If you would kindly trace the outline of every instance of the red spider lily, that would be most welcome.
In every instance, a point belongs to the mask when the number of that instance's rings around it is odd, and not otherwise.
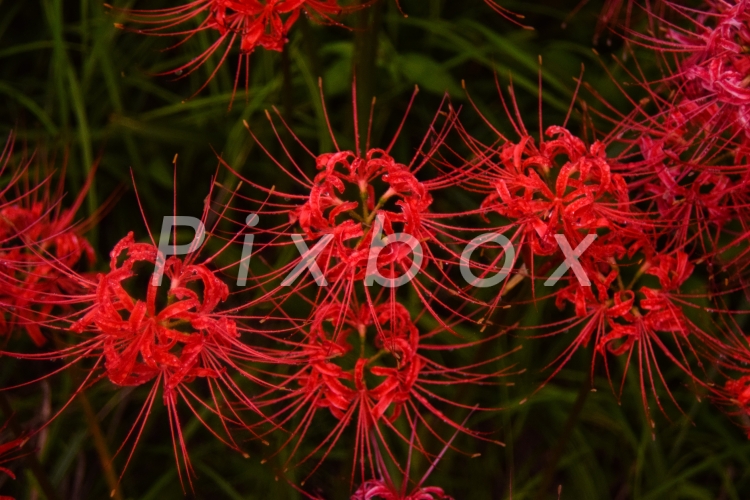
[[[618,355],[628,353],[629,359],[632,354],[634,346],[638,343],[638,360],[643,384],[643,366],[645,365],[653,388],[654,380],[650,363],[648,357],[652,359],[657,372],[654,345],[663,352],[672,363],[688,373],[693,379],[702,384],[701,380],[691,373],[687,355],[691,354],[700,359],[701,354],[711,356],[710,350],[724,352],[724,346],[717,338],[707,333],[690,321],[683,310],[683,307],[698,307],[690,303],[691,295],[680,295],[678,290],[693,273],[694,265],[684,252],[678,252],[674,255],[655,255],[645,266],[645,273],[658,277],[659,287],[642,286],[639,291],[639,302],[635,302],[633,296],[628,297],[626,304],[633,307],[619,316],[620,324],[611,319],[610,324],[611,331],[600,339],[597,349],[601,352],[606,348],[611,354]],[[677,349],[678,354],[671,354],[661,336],[665,334],[670,337]],[[702,349],[709,349],[709,351],[699,353],[690,342],[698,342]]]
[[[526,136],[518,143],[506,143],[498,153],[499,161],[488,165],[481,181],[489,181],[493,190],[482,203],[483,209],[495,211],[519,227],[521,243],[526,243],[534,255],[549,255],[560,251],[554,234],[564,234],[572,242],[578,242],[583,232],[587,234],[600,228],[615,229],[635,221],[629,210],[627,187],[621,175],[613,174],[605,155],[604,145],[597,142],[589,148],[564,128],[554,126],[547,129],[546,135],[552,138],[536,147],[531,137]],[[553,162],[562,155],[566,161],[559,167]],[[554,189],[548,186],[554,177]],[[484,158],[489,164],[490,158]]]
[[[351,497],[351,500],[454,500],[446,494],[442,488],[433,486],[424,486],[425,482],[434,471],[457,435],[458,431],[454,432],[453,436],[446,442],[441,452],[431,459],[431,463],[429,468],[418,482],[410,480],[412,454],[415,447],[415,440],[418,440],[416,426],[412,426],[406,465],[403,471],[404,477],[399,488],[390,474],[385,462],[388,457],[384,455],[377,440],[373,439],[371,444],[376,463],[377,475],[380,479],[371,479],[364,481]],[[311,495],[290,482],[292,487],[311,500],[324,500],[320,497]],[[468,419],[468,415],[461,425],[463,426]]]
[[[730,368],[735,371],[739,375],[728,376],[724,385],[715,391],[714,398],[725,410],[730,417],[735,417],[739,426],[743,428],[750,440],[750,376],[747,371],[746,367],[747,359],[747,350],[746,346],[743,350],[736,354],[730,362]]]
[[[244,62],[246,87],[249,80],[249,57],[257,47],[280,52],[288,41],[287,34],[302,12],[321,23],[338,24],[335,20],[340,14],[350,12],[358,8],[340,6],[338,0],[193,0],[177,7],[142,10],[119,9],[133,24],[146,26],[136,32],[152,35],[167,36],[184,36],[185,40],[176,45],[181,45],[200,31],[213,31],[219,36],[203,53],[181,66],[165,73],[186,76],[197,70],[215,53],[219,50],[220,60],[212,74],[196,93],[200,92],[216,74],[234,46],[238,43],[240,52],[233,94],[237,87]],[[184,25],[197,23],[197,27],[189,27]]]
[[[265,412],[270,419],[283,426],[298,419],[281,449],[295,442],[287,464],[294,457],[301,443],[316,426],[312,424],[319,410],[327,408],[337,422],[316,448],[299,461],[299,466],[323,450],[323,456],[310,474],[318,468],[353,421],[356,427],[354,450],[356,460],[352,470],[352,482],[359,462],[361,477],[365,478],[366,463],[374,467],[373,442],[378,440],[394,458],[387,443],[389,431],[405,441],[395,422],[402,418],[411,425],[424,424],[432,435],[445,442],[439,429],[427,421],[426,414],[431,413],[447,427],[483,439],[487,438],[450,419],[441,408],[468,409],[472,408],[440,394],[437,389],[444,386],[459,386],[468,384],[491,385],[495,377],[509,374],[509,368],[494,371],[485,369],[507,354],[461,367],[448,366],[432,359],[431,352],[477,347],[503,335],[505,331],[461,344],[436,342],[445,333],[441,328],[421,335],[404,305],[388,301],[371,307],[365,304],[346,304],[330,302],[320,306],[303,339],[297,342],[290,341],[297,368],[288,375],[274,374],[276,388],[261,396],[256,402],[261,409],[276,408]],[[418,450],[426,453],[420,444]]]
[[[451,444],[457,433],[448,441],[443,449],[432,461],[430,467],[411,491],[407,492],[410,485],[409,475],[411,462],[411,454],[414,447],[414,441],[417,430],[413,428],[409,449],[408,461],[400,489],[396,486],[385,465],[383,456],[375,441],[374,446],[377,458],[377,464],[378,474],[381,479],[372,479],[364,482],[352,496],[350,500],[369,500],[373,499],[388,500],[453,500],[453,498],[447,495],[442,488],[433,486],[423,486],[438,464]]]
[[[654,205],[662,221],[668,221],[661,230],[667,237],[674,248],[686,249],[697,240],[704,255],[710,255],[719,245],[718,236],[726,225],[732,221],[737,212],[733,207],[732,196],[735,191],[744,191],[746,186],[734,182],[730,169],[720,167],[706,168],[700,165],[687,164],[667,157],[663,151],[654,151],[662,148],[663,144],[656,145],[644,137],[645,151],[644,156],[652,163],[654,174],[643,187],[642,196]]]
[[[215,309],[228,297],[228,287],[205,265],[170,257],[164,263],[164,276],[170,281],[166,306],[159,308],[157,304],[158,286],[148,283],[145,302],[134,297],[125,288],[126,281],[136,275],[134,267],[143,263],[157,265],[157,247],[147,243],[135,243],[131,233],[114,248],[111,254],[110,272],[100,276],[94,304],[82,318],[71,327],[72,331],[95,336],[69,353],[78,356],[98,356],[104,363],[105,376],[117,386],[136,386],[153,382],[138,436],[142,430],[159,386],[170,415],[170,424],[175,444],[175,457],[179,466],[178,443],[184,464],[190,473],[191,468],[181,431],[177,407],[179,398],[185,402],[193,413],[205,424],[214,435],[233,448],[238,449],[231,436],[229,426],[244,426],[234,406],[255,410],[255,406],[231,375],[230,370],[255,379],[239,365],[253,360],[272,361],[277,360],[243,343],[236,323]],[[205,408],[220,419],[226,438],[219,435],[196,413],[199,407]],[[197,393],[194,382],[197,378],[205,380],[209,388],[211,404],[206,403]],[[228,403],[230,415],[223,414]]]
[[[674,104],[676,119],[667,120],[659,114],[655,119],[667,121],[664,128],[672,127],[684,144],[663,147],[666,154],[672,153],[663,166],[658,167],[659,179],[653,181],[651,191],[661,200],[660,213],[668,212],[681,227],[680,233],[683,241],[689,241],[688,229],[700,241],[706,259],[718,261],[726,267],[739,270],[741,276],[747,267],[746,231],[744,227],[747,216],[747,198],[746,151],[750,136],[750,97],[748,73],[750,66],[746,48],[750,45],[749,12],[750,3],[744,0],[730,1],[708,1],[702,10],[689,9],[676,4],[669,4],[671,8],[689,22],[688,30],[668,23],[667,41],[644,37],[645,42],[661,52],[676,54],[677,65],[665,81],[666,87],[674,95],[665,102]],[[734,153],[734,163],[729,165],[716,165],[716,159],[727,153]],[[675,154],[684,151],[692,155],[689,162],[677,162]],[[675,201],[672,208],[667,206],[671,197]],[[739,255],[733,255],[738,245],[741,249]],[[729,244],[725,244],[727,235],[731,238]]]
[[[433,486],[422,486],[432,469],[422,479],[413,490],[407,493],[404,491],[408,481],[404,480],[401,490],[395,486],[392,479],[381,468],[380,473],[385,477],[382,479],[372,479],[364,482],[352,496],[350,500],[453,500],[453,498],[446,494],[442,488]]]
[[[521,255],[535,279],[534,264],[542,270],[553,269],[563,260],[555,235],[563,235],[573,249],[589,234],[598,236],[576,260],[589,283],[583,283],[572,273],[559,279],[565,285],[544,297],[533,296],[534,303],[553,297],[560,309],[573,305],[573,315],[543,326],[539,338],[576,331],[572,343],[549,364],[555,368],[547,381],[556,375],[578,350],[593,342],[591,370],[593,375],[597,356],[601,354],[609,380],[612,381],[607,356],[627,355],[626,371],[632,360],[637,362],[644,409],[649,414],[647,397],[652,393],[663,412],[656,386],[662,385],[676,405],[658,363],[665,360],[685,373],[692,382],[705,387],[702,375],[692,367],[715,362],[727,351],[725,330],[717,324],[710,332],[689,319],[689,310],[699,310],[708,292],[685,294],[678,290],[694,272],[695,264],[715,257],[716,236],[696,234],[708,228],[714,229],[728,223],[735,213],[727,204],[734,187],[721,169],[711,175],[707,167],[696,176],[677,177],[688,171],[684,164],[661,156],[658,162],[652,148],[635,162],[628,153],[608,159],[605,149],[616,140],[614,134],[587,146],[563,127],[549,127],[537,145],[524,126],[513,100],[517,119],[510,119],[521,140],[513,143],[498,131],[499,145],[485,146],[464,132],[465,143],[471,148],[478,166],[466,187],[487,197],[482,205],[487,215],[498,214],[505,221],[495,230],[512,234],[509,239],[521,245]],[[671,190],[659,189],[659,181]],[[669,196],[681,197],[679,204]],[[690,245],[695,239],[705,244]],[[648,137],[642,137],[642,144],[648,144]],[[509,117],[513,116],[503,99]]]
[[[216,32],[219,36],[204,52],[187,63],[165,73],[186,76],[197,70],[218,50],[221,58],[212,74],[196,93],[200,92],[216,74],[234,46],[239,42],[240,51],[233,95],[236,90],[244,62],[246,88],[249,80],[249,56],[257,47],[280,52],[288,41],[287,35],[302,12],[319,23],[341,25],[335,20],[340,16],[367,7],[371,2],[363,2],[355,6],[341,6],[339,0],[192,0],[180,6],[163,9],[116,9],[136,25],[145,26],[135,31],[146,34],[164,36],[185,36],[184,40],[176,45],[181,45],[195,34],[206,30]],[[508,20],[525,28],[519,21],[523,16],[513,13],[494,0],[485,0],[490,7]],[[183,27],[188,23],[198,23],[197,27]]]
[[[619,156],[619,172],[626,176],[630,201],[640,209],[653,246],[663,253],[685,251],[697,262],[706,261],[712,281],[730,268],[728,281],[744,283],[744,274],[748,266],[747,232],[748,182],[744,132],[728,129],[731,119],[723,116],[720,129],[716,117],[729,109],[708,95],[694,102],[680,97],[688,90],[676,88],[682,77],[679,73],[650,85],[640,72],[629,77],[646,92],[648,97],[638,102],[631,99],[634,109],[629,114],[622,114],[607,106],[614,116],[599,115],[614,123],[616,128],[610,135],[627,150]],[[674,90],[676,97],[661,95],[665,88]],[[732,288],[726,282],[721,288]],[[726,289],[721,295],[731,292]]]
[[[258,411],[234,374],[265,386],[269,385],[244,369],[243,365],[253,362],[278,362],[280,353],[263,351],[243,342],[242,335],[254,330],[238,326],[232,317],[218,308],[229,297],[228,287],[209,266],[216,253],[200,263],[195,262],[202,248],[195,245],[183,260],[175,256],[165,257],[153,240],[149,243],[136,243],[132,231],[114,247],[110,254],[109,271],[98,275],[95,282],[67,268],[68,277],[79,282],[81,288],[94,293],[76,296],[77,303],[86,306],[73,323],[69,317],[59,318],[55,326],[78,334],[75,345],[49,353],[33,354],[11,353],[16,358],[66,360],[66,364],[54,373],[60,372],[81,361],[91,359],[93,364],[76,394],[104,377],[117,386],[137,386],[152,384],[147,399],[118,453],[132,437],[135,441],[125,467],[129,464],[156,397],[160,391],[168,413],[178,471],[182,482],[182,464],[186,468],[190,482],[192,470],[179,418],[178,407],[181,400],[213,435],[232,448],[239,449],[231,434],[231,428],[248,429],[239,413],[244,410]],[[152,271],[162,270],[166,283],[162,288],[152,277]],[[218,430],[198,410],[206,410],[210,416],[220,421]],[[206,224],[207,205],[201,221]],[[144,276],[149,278],[147,284],[142,284]]]
[[[575,305],[575,317],[549,326],[554,330],[542,336],[564,333],[577,326],[581,327],[573,343],[549,365],[558,364],[550,378],[557,374],[578,348],[587,346],[594,337],[594,353],[602,356],[608,378],[612,381],[607,355],[619,356],[627,355],[626,371],[633,360],[637,363],[644,408],[648,416],[647,392],[651,392],[663,412],[656,385],[662,385],[678,408],[659,366],[659,357],[663,357],[686,374],[691,381],[702,387],[708,387],[702,372],[696,373],[692,367],[696,364],[701,367],[706,363],[714,363],[728,352],[729,347],[722,339],[726,332],[718,327],[712,331],[707,331],[689,319],[685,311],[702,309],[699,304],[704,294],[680,294],[679,289],[692,274],[695,266],[683,251],[672,254],[657,254],[647,259],[627,286],[619,278],[607,293],[594,294],[591,289],[574,282],[557,294],[557,305],[562,308],[566,302]],[[658,286],[644,285],[634,291],[644,275],[657,276]],[[595,357],[590,368],[594,375]],[[620,394],[625,381],[625,372],[622,379]]]
[[[725,389],[730,397],[730,401],[734,402],[739,409],[742,415],[750,415],[750,376],[745,375],[735,380],[728,380],[725,385]],[[748,429],[748,437],[750,437],[750,429]]]
[[[735,335],[727,339],[727,346],[722,353],[723,355],[716,365],[726,383],[712,391],[711,396],[725,411],[730,417],[737,417],[738,423],[745,431],[750,440],[750,372],[747,367],[750,360],[750,347],[747,335],[743,328],[734,328]],[[730,322],[734,319],[730,317]]]
[[[695,11],[686,10],[677,5],[672,6],[685,15],[691,15],[696,33],[673,29],[670,34],[675,44],[683,44],[688,51],[679,50],[687,55],[681,62],[681,84],[685,86],[684,97],[697,103],[708,102],[718,107],[718,112],[712,118],[712,126],[722,129],[724,125],[720,121],[725,120],[733,127],[750,136],[750,92],[747,75],[750,68],[750,61],[747,56],[747,47],[750,43],[749,12],[750,4],[744,0],[728,1],[719,0],[707,2],[709,8],[706,12],[695,15]]]
[[[182,383],[197,377],[219,378],[219,371],[200,357],[208,345],[219,349],[228,348],[239,335],[233,322],[223,317],[211,317],[217,305],[228,297],[228,287],[202,265],[188,264],[173,256],[166,260],[164,274],[171,282],[168,294],[168,305],[158,312],[156,304],[157,286],[149,283],[146,301],[135,300],[124,288],[123,282],[136,275],[132,267],[141,262],[156,264],[158,249],[151,244],[135,242],[131,233],[116,245],[111,254],[110,271],[105,275],[100,275],[95,304],[84,317],[71,327],[74,332],[81,333],[91,326],[104,337],[105,370],[110,381],[121,386],[138,385],[156,378],[163,378],[165,400],[174,399],[172,392]],[[202,297],[188,285],[198,281],[202,286]],[[122,263],[117,262],[123,254],[127,255]],[[186,326],[186,331],[179,330],[182,325]]]
[[[732,105],[686,82],[684,73],[667,68],[672,74],[654,82],[648,82],[640,68],[634,73],[621,64],[634,83],[647,93],[640,101],[628,97],[634,110],[623,115],[607,104],[591,89],[612,115],[598,114],[614,124],[615,129],[609,136],[627,149],[619,157],[620,171],[626,176],[630,200],[640,208],[653,246],[661,253],[687,252],[695,262],[706,262],[715,298],[732,293],[735,287],[746,288],[749,251],[747,247],[748,190],[746,134],[734,124]],[[695,26],[697,32],[705,32],[718,22],[733,26],[730,17],[746,15],[727,4],[712,4],[716,10],[725,13],[724,17],[717,15],[704,20],[707,27]],[[657,39],[647,38],[649,47],[659,50],[674,50],[681,64],[707,53],[705,47],[688,54],[682,52],[682,48]],[[672,5],[684,16],[698,16],[698,12]],[[726,304],[716,306],[726,310]]]
[[[13,479],[16,479],[16,475],[9,469],[3,465],[11,461],[13,461],[23,456],[23,454],[18,454],[28,439],[24,436],[0,444],[0,473],[6,474]],[[0,495],[0,500],[14,500],[13,497]],[[0,428],[0,431],[3,431],[7,425],[7,423]]]
[[[596,286],[600,296],[604,298],[618,272],[613,262],[628,253],[631,257],[637,250],[651,246],[643,229],[644,219],[630,200],[629,187],[624,176],[618,172],[618,160],[606,157],[607,142],[596,141],[589,146],[562,126],[549,126],[545,134],[549,139],[540,136],[538,145],[520,120],[513,119],[501,91],[500,96],[513,126],[521,138],[516,142],[510,140],[498,131],[499,145],[487,146],[478,142],[462,129],[465,141],[474,157],[470,178],[465,184],[466,188],[484,197],[480,208],[486,221],[490,214],[498,214],[502,221],[493,231],[509,235],[508,239],[519,249],[525,268],[530,269],[532,279],[539,277],[535,271],[538,257],[544,258],[543,271],[564,261],[557,235],[563,235],[572,248],[576,248],[590,234],[598,235],[579,259],[587,276]]]
[[[322,249],[314,259],[322,274],[317,277],[305,270],[302,276],[290,276],[291,272],[311,254],[311,250],[265,274],[257,274],[248,290],[262,290],[265,297],[281,303],[306,290],[316,290],[310,304],[349,303],[358,295],[372,307],[374,288],[362,285],[374,269],[384,280],[395,280],[403,276],[430,313],[442,322],[436,308],[458,309],[481,304],[467,293],[449,271],[458,267],[461,249],[467,242],[465,232],[478,230],[454,226],[450,220],[466,213],[440,213],[433,210],[433,193],[454,187],[465,174],[459,167],[445,168],[441,161],[430,163],[452,126],[454,118],[450,116],[438,126],[438,113],[410,164],[397,162],[391,151],[406,119],[406,114],[392,142],[384,149],[370,147],[369,138],[364,152],[342,150],[331,131],[335,152],[315,155],[298,140],[298,144],[313,158],[317,173],[313,177],[282,142],[282,147],[293,167],[285,167],[260,145],[280,170],[299,186],[299,190],[286,192],[275,187],[266,187],[238,173],[222,160],[226,168],[241,179],[255,194],[238,194],[235,199],[244,204],[242,216],[249,212],[259,215],[260,225],[253,229],[256,254],[292,246],[292,252],[299,253],[295,238],[310,249],[322,244]],[[381,239],[397,238],[375,256],[372,249]],[[419,180],[418,174],[434,167],[440,173],[431,180]],[[464,306],[454,306],[438,294],[464,299]],[[356,98],[355,94],[355,137],[358,145]],[[477,311],[465,311],[464,318],[470,318]],[[409,244],[417,241],[421,250]],[[399,239],[398,233],[405,234],[405,239]]]
[[[314,179],[308,200],[290,214],[290,223],[297,223],[307,238],[316,239],[328,234],[333,235],[334,247],[331,251],[341,259],[342,265],[337,266],[344,269],[350,266],[355,269],[355,279],[363,277],[367,262],[372,231],[377,216],[381,216],[384,234],[394,234],[394,224],[402,224],[404,232],[420,239],[427,237],[422,222],[432,202],[432,198],[427,189],[408,169],[406,165],[400,164],[384,151],[379,149],[370,149],[364,158],[359,158],[351,151],[324,154],[315,158],[319,172]],[[340,198],[348,184],[359,187],[361,201],[345,201]],[[363,214],[362,221],[350,218],[340,223],[336,221],[337,216],[355,211],[361,203]],[[373,184],[376,179],[381,179],[388,186],[377,201]],[[394,201],[400,212],[382,209],[387,202]],[[327,274],[335,280],[340,271],[335,267]],[[369,238],[365,238],[365,231],[371,233]]]
[[[0,177],[8,175],[8,180],[0,192],[0,281],[2,290],[0,300],[4,313],[0,315],[0,333],[8,335],[21,326],[38,347],[47,341],[40,327],[49,321],[54,308],[66,305],[72,295],[79,293],[78,283],[67,276],[60,268],[74,268],[86,260],[90,265],[95,259],[92,247],[82,234],[92,219],[77,224],[73,219],[86,196],[94,171],[70,208],[64,209],[61,205],[63,184],[62,176],[55,193],[51,185],[51,175],[39,180],[39,169],[32,170],[34,157],[12,164],[14,146],[11,134],[0,157]]]
[[[205,265],[188,263],[172,256],[164,263],[164,273],[169,282],[166,307],[157,307],[158,286],[148,283],[145,302],[135,297],[125,288],[137,275],[135,268],[143,264],[156,264],[158,251],[153,244],[136,243],[131,233],[116,245],[111,253],[110,272],[99,275],[95,294],[89,299],[92,303],[83,317],[69,328],[87,338],[75,346],[44,355],[46,359],[73,358],[72,364],[86,358],[96,359],[93,369],[80,389],[85,387],[99,366],[103,364],[104,376],[117,386],[136,386],[153,383],[147,402],[138,417],[141,421],[135,439],[139,438],[159,389],[168,412],[175,448],[175,457],[179,466],[178,444],[185,467],[191,471],[177,409],[178,399],[182,399],[197,417],[197,408],[206,408],[221,419],[221,425],[228,435],[229,425],[240,425],[236,414],[229,416],[222,414],[223,402],[236,398],[248,407],[254,407],[226,371],[250,355],[250,351],[239,340],[240,335],[234,322],[215,311],[217,305],[228,297],[228,288]],[[207,381],[213,406],[203,401],[194,388],[196,378]],[[231,437],[223,438],[210,427],[212,433],[236,449]],[[126,440],[132,436],[138,426],[136,421]],[[42,356],[16,356],[37,359]]]
[[[393,485],[381,480],[370,480],[362,484],[357,492],[352,496],[352,500],[368,500],[372,499],[391,500],[452,500],[452,497],[445,494],[441,487],[419,487],[408,494],[404,495],[393,487]]]
[[[750,93],[747,76],[750,65],[747,55],[747,47],[750,42],[748,4],[747,0],[712,0],[705,3],[702,10],[691,9],[675,3],[664,2],[672,11],[689,23],[688,29],[660,18],[661,23],[667,35],[665,39],[633,33],[634,42],[648,46],[660,54],[675,54],[676,64],[671,64],[663,57],[667,76],[655,83],[671,92],[667,98],[657,98],[669,104],[663,108],[663,120],[677,129],[690,125],[695,141],[706,140],[710,142],[723,135],[727,141],[746,143],[750,137]]]

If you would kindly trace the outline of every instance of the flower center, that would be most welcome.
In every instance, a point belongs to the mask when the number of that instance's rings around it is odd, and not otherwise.
[[[373,404],[373,418],[377,420],[393,407],[394,417],[408,397],[422,364],[417,352],[418,346],[418,331],[411,321],[408,311],[399,304],[384,304],[371,311],[368,306],[363,306],[358,310],[351,308],[345,309],[339,304],[331,304],[319,310],[310,329],[305,350],[309,363],[309,376],[301,380],[313,389],[320,391],[323,401],[322,406],[329,406],[336,417],[341,418],[352,402],[359,397],[367,397]]]

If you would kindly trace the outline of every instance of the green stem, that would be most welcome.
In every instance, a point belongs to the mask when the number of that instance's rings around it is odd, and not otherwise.
[[[281,93],[282,107],[284,119],[287,123],[291,123],[293,107],[293,96],[291,68],[289,49],[289,44],[286,44],[283,50],[281,59],[282,71],[282,86]]]
[[[354,43],[354,50],[353,69],[356,80],[357,99],[356,104],[357,108],[359,136],[355,139],[361,152],[365,150],[369,125],[371,104],[375,93],[375,80],[379,33],[382,22],[382,12],[383,4],[382,0],[375,0],[368,9],[363,6],[371,0],[362,0],[362,8],[358,13],[358,23]]]
[[[557,468],[563,453],[581,414],[587,398],[591,391],[592,383],[590,372],[584,380],[577,397],[560,436],[557,443],[549,455],[549,461],[542,474],[542,481],[535,499],[539,500],[544,500],[551,485],[554,479]]]
[[[112,456],[98,421],[97,416],[92,407],[86,395],[83,392],[79,394],[78,399],[83,409],[90,432],[92,436],[95,448],[99,457],[100,461],[110,493],[110,497],[116,500],[125,500],[119,487],[119,481],[113,465]]]

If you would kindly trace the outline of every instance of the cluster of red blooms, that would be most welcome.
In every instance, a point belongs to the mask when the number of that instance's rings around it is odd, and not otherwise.
[[[25,331],[37,346],[43,345],[46,339],[39,328],[48,322],[53,308],[60,303],[60,298],[70,296],[77,287],[64,270],[74,268],[83,260],[94,261],[94,251],[82,234],[84,228],[74,224],[75,214],[84,198],[80,196],[69,210],[60,205],[62,184],[54,188],[45,173],[32,168],[33,159],[23,160],[15,167],[10,164],[14,144],[11,137],[0,155],[0,176],[7,178],[0,195],[0,266],[2,267],[0,301],[3,305],[3,313],[0,317],[0,332],[5,338],[18,328]]]
[[[0,444],[0,473],[4,474],[13,479],[16,478],[15,474],[9,468],[2,466],[5,464],[21,457],[23,455],[19,453],[26,441],[25,437],[20,437]],[[0,500],[15,500],[10,496],[0,495]],[[4,430],[6,426],[3,426],[0,431]]]
[[[711,3],[711,10],[696,17],[695,22],[703,28],[697,33],[684,34],[676,30],[670,33],[675,43],[694,49],[681,63],[680,71],[684,72],[684,82],[679,107],[684,109],[689,119],[699,116],[706,122],[704,126],[718,134],[724,133],[727,127],[732,136],[737,135],[746,142],[750,137],[750,63],[748,52],[750,45],[750,5],[746,2],[731,3],[715,1]]]
[[[206,51],[182,66],[170,70],[167,74],[189,74],[199,68],[218,50],[221,55],[221,63],[217,66],[214,75],[234,47],[239,44],[240,51],[237,82],[244,62],[247,77],[249,70],[249,56],[258,47],[275,51],[283,51],[289,31],[302,13],[324,23],[339,24],[334,18],[356,9],[342,7],[337,0],[195,0],[176,7],[154,10],[125,10],[121,11],[135,24],[145,26],[137,32],[154,35],[183,35],[188,39],[200,31],[209,31],[215,33],[216,39]]]
[[[234,47],[239,46],[239,57],[235,82],[235,91],[244,65],[245,69],[245,86],[249,81],[249,57],[258,47],[273,51],[283,51],[288,41],[289,32],[302,13],[319,24],[345,26],[337,19],[370,6],[375,1],[348,2],[344,0],[193,0],[176,7],[161,9],[115,9],[129,19],[139,33],[161,36],[181,36],[186,37],[177,45],[181,45],[197,33],[207,31],[214,35],[210,47],[187,63],[164,73],[187,76],[202,66],[218,51],[220,60],[209,79],[197,92],[201,91],[219,70]],[[517,19],[523,18],[500,5],[497,0],[485,0],[488,6],[507,19],[520,25]],[[120,29],[125,27],[121,24],[116,24]],[[400,8],[399,1],[395,0],[396,4]]]
[[[262,441],[282,429],[286,438],[267,460],[285,449],[283,470],[317,460],[306,474],[312,475],[347,433],[353,436],[352,499],[433,500],[449,498],[442,489],[423,484],[459,432],[494,443],[491,436],[466,426],[471,413],[497,410],[477,406],[469,396],[522,370],[484,348],[511,330],[535,337],[570,335],[569,346],[550,363],[550,379],[580,350],[590,346],[592,379],[599,359],[611,383],[611,359],[624,356],[626,370],[637,364],[645,412],[665,394],[677,405],[660,364],[679,369],[691,387],[750,419],[750,346],[739,325],[749,272],[750,139],[750,22],[748,2],[710,0],[702,12],[671,5],[674,15],[692,20],[691,30],[656,16],[651,21],[666,26],[664,40],[647,39],[651,45],[676,52],[677,68],[655,86],[641,82],[648,98],[634,103],[634,111],[617,117],[611,134],[587,141],[568,130],[567,119],[535,138],[524,126],[514,98],[498,97],[518,138],[510,138],[492,127],[492,141],[480,141],[464,127],[462,115],[447,104],[440,108],[412,159],[397,159],[392,151],[405,122],[388,145],[363,149],[342,150],[331,132],[335,150],[316,154],[296,140],[309,158],[296,158],[282,145],[287,159],[269,158],[294,186],[286,191],[242,176],[222,160],[227,173],[242,180],[226,204],[208,203],[201,222],[216,221],[185,255],[165,255],[160,241],[137,242],[131,232],[111,250],[108,270],[96,276],[84,272],[81,260],[93,261],[93,252],[74,220],[86,190],[67,210],[61,207],[62,192],[50,189],[50,177],[30,183],[32,161],[14,162],[12,137],[0,158],[6,180],[0,194],[2,331],[6,345],[12,332],[25,330],[38,348],[53,337],[58,346],[47,353],[3,350],[21,358],[65,361],[59,372],[76,363],[90,370],[79,392],[104,379],[117,386],[152,387],[128,438],[137,441],[159,393],[168,410],[178,470],[191,468],[178,410],[183,405],[221,441],[240,451],[233,434],[243,430]],[[180,34],[212,29],[220,37],[208,51],[180,69],[194,70],[224,43],[240,42],[241,58],[258,46],[280,51],[291,25],[303,11],[329,23],[346,10],[335,1],[197,1],[162,11],[128,11],[137,21],[154,25],[145,32],[161,33],[203,15],[197,27]],[[510,321],[506,310],[551,300],[559,310],[556,321],[532,329]],[[300,255],[272,268],[273,259],[224,257],[243,241],[259,254]],[[507,276],[489,295],[458,278],[467,268],[472,277]],[[432,466],[418,483],[408,481],[412,450],[427,456]],[[456,213],[441,208],[455,191],[475,205]],[[398,487],[388,474],[388,460],[407,476]],[[419,436],[423,430],[445,446],[437,454]],[[482,240],[482,254],[467,260],[464,249]],[[486,234],[502,235],[510,245],[493,244]],[[313,450],[298,454],[302,441],[314,441]],[[360,140],[354,95],[355,144]],[[247,282],[234,287],[234,278],[243,272]],[[397,450],[406,443],[409,451],[404,462]],[[165,284],[151,278],[154,271],[164,276]]]

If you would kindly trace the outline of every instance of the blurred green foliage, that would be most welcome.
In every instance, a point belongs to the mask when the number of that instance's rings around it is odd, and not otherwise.
[[[282,154],[264,113],[276,106],[303,142],[315,153],[332,148],[316,82],[321,76],[331,123],[343,148],[354,147],[351,91],[353,68],[357,67],[361,111],[376,96],[372,142],[383,146],[403,116],[415,85],[421,89],[395,150],[397,158],[409,159],[446,92],[456,108],[464,108],[465,126],[480,138],[490,137],[488,128],[475,115],[461,85],[464,81],[474,103],[495,125],[513,136],[496,92],[495,73],[502,88],[512,79],[520,109],[529,130],[537,130],[539,56],[542,61],[544,125],[562,123],[572,99],[575,81],[585,66],[584,79],[615,107],[627,109],[627,103],[602,67],[608,67],[616,80],[623,76],[610,57],[623,55],[617,36],[605,36],[596,48],[592,41],[599,2],[588,2],[572,19],[567,18],[579,0],[502,3],[526,16],[523,22],[537,29],[526,31],[495,14],[482,1],[402,0],[403,17],[392,0],[375,1],[373,8],[345,19],[350,28],[317,25],[304,18],[297,22],[284,54],[258,50],[251,58],[249,90],[240,89],[230,109],[237,59],[231,56],[201,93],[192,95],[214,72],[217,56],[187,77],[157,76],[190,60],[211,44],[211,33],[202,33],[174,49],[175,38],[149,37],[114,27],[123,20],[96,0],[5,0],[0,2],[0,128],[4,135],[15,129],[20,142],[48,157],[67,158],[68,193],[77,193],[94,164],[99,169],[85,209],[89,215],[113,196],[118,196],[91,236],[104,265],[109,249],[130,230],[143,239],[147,229],[138,212],[131,172],[151,231],[157,230],[162,216],[171,214],[174,187],[180,215],[199,215],[221,156],[242,174],[272,184],[280,182],[273,165],[248,135],[243,120],[277,158]],[[429,480],[458,499],[555,499],[560,484],[562,499],[750,499],[750,443],[708,400],[699,401],[680,385],[681,376],[665,371],[683,411],[669,406],[666,416],[652,408],[655,426],[644,418],[636,376],[627,379],[620,398],[612,392],[603,372],[596,371],[596,392],[582,392],[593,352],[583,348],[550,384],[526,400],[550,372],[542,370],[571,340],[564,336],[532,341],[514,336],[502,338],[494,347],[500,353],[523,343],[523,349],[507,362],[531,368],[482,398],[481,404],[505,409],[472,418],[471,426],[507,443],[501,447],[459,436],[455,445],[473,458],[449,451]],[[227,451],[196,420],[185,417],[185,436],[195,469],[194,492],[182,490],[176,471],[165,409],[157,402],[120,487],[126,498],[144,500],[181,498],[272,499],[303,498],[279,476],[283,455],[261,465],[266,448],[257,442],[248,442],[249,459]],[[75,402],[43,432],[39,458],[60,499],[108,499],[109,493],[81,406]],[[32,428],[47,420],[70,398],[83,374],[75,370],[8,393],[17,421]],[[146,394],[142,389],[117,389],[102,383],[88,393],[111,451],[116,451],[141,408]],[[304,488],[331,499],[348,498],[351,454],[339,447]],[[49,368],[2,358],[0,381],[4,387],[46,373]],[[33,474],[19,466],[19,479],[0,478],[0,490],[21,499],[41,498]],[[556,311],[540,306],[519,318],[526,324],[554,317]],[[180,0],[117,2],[118,7],[160,8]],[[580,104],[572,114],[571,129],[581,130]],[[115,469],[122,470],[129,447],[115,459]],[[177,155],[176,187],[173,183],[173,158]],[[288,480],[301,480],[290,470]],[[640,60],[648,68],[648,54]]]

